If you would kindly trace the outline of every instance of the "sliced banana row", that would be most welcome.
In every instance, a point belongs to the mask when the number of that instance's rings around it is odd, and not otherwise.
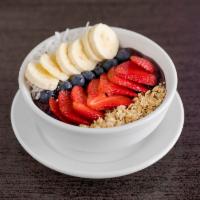
[[[119,46],[119,41],[114,31],[108,26],[100,23],[90,28],[83,35],[83,36],[70,43],[61,43],[54,55],[43,54],[40,58],[38,63],[34,63],[32,62],[28,64],[25,74],[25,77],[33,84],[42,89],[49,90],[55,90],[60,79],[62,81],[68,80],[69,76],[76,74],[80,74],[82,71],[93,70],[97,63],[105,59],[110,59],[116,56]]]
[[[74,66],[76,66],[78,70],[82,72],[82,71],[91,70],[95,68],[96,62],[87,57],[87,56],[83,48],[83,46],[80,39],[77,39],[69,45],[69,50],[68,55]]]
[[[56,88],[59,81],[57,78],[55,78],[48,73],[39,63],[29,63],[26,70],[25,75],[25,76],[30,82],[34,84],[38,87],[47,90],[54,90]]]
[[[56,58],[57,62],[60,67],[61,70],[69,76],[75,74],[79,74],[80,72],[71,62],[69,59],[68,54],[68,47],[67,43],[61,43],[56,52]]]

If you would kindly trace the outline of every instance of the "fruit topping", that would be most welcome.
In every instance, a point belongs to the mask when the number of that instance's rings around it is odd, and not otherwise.
[[[99,76],[104,73],[104,71],[103,67],[99,64],[100,65],[97,65],[93,71],[97,77],[98,76]]]
[[[96,63],[96,62],[88,58],[84,51],[84,49],[82,43],[80,39],[78,39],[74,41],[69,45],[68,54],[69,57],[74,66],[77,66],[78,68],[78,70],[82,71],[87,70],[91,70],[95,67]]]
[[[50,98],[50,97],[54,97],[54,91],[44,90],[40,92],[39,102],[44,103],[48,103],[48,102]]]
[[[98,119],[98,118],[103,116],[103,113],[95,110],[87,106],[87,97],[85,92],[83,88],[79,86],[75,86],[72,90],[71,95],[71,97],[73,101],[73,107],[75,111],[89,120],[93,120],[91,121]]]
[[[84,90],[81,86],[74,86],[71,92],[71,98],[73,102],[76,102],[86,104],[87,100],[87,98],[86,94]]]
[[[84,104],[79,103],[75,102],[73,102],[73,106],[74,110],[82,116],[86,118],[91,121],[98,119],[99,117],[103,117],[103,113],[99,111],[93,109]]]
[[[99,84],[100,80],[98,79],[93,79],[88,85],[87,89],[88,97],[89,99],[90,97],[93,98],[99,95],[98,88],[99,90]]]
[[[57,50],[56,51],[56,60],[61,70],[69,76],[75,74],[80,74],[80,71],[73,65],[68,56],[68,46],[70,46],[66,43],[61,43]]]
[[[89,32],[88,36],[89,42],[94,53],[99,57],[103,59],[111,59],[115,56],[116,56],[119,46],[119,41],[117,36],[113,29],[108,26],[105,24],[100,23],[98,24],[97,24],[90,29]]]
[[[93,60],[98,62],[102,60],[103,59],[97,56],[99,55],[96,55],[92,49],[91,44],[90,44],[88,36],[89,32],[87,29],[84,35],[83,34],[81,41],[82,39],[82,42],[86,55]]]
[[[89,84],[87,90],[88,94],[87,105],[91,108],[95,110],[103,110],[110,109],[117,106],[122,105],[128,105],[133,101],[127,97],[120,95],[108,96],[102,91],[99,79],[93,79]]]
[[[129,89],[119,85],[113,83],[109,81],[106,74],[102,74],[100,77],[99,90],[100,92],[104,93],[109,96],[116,95],[121,95],[125,96],[134,97],[138,95],[133,91]]]
[[[118,75],[123,78],[126,79],[139,83],[147,85],[152,86],[156,85],[157,81],[157,79],[156,75],[150,73],[146,71],[140,67],[139,67],[134,63],[131,61],[127,61],[123,63],[122,63],[115,68],[117,75]]]
[[[142,95],[146,96],[149,89],[155,90],[157,86],[152,89],[161,79],[159,78],[160,74],[157,68],[157,64],[135,50],[128,48],[121,48],[119,51],[119,41],[115,32],[108,26],[101,23],[91,27],[86,27],[85,31],[80,37],[73,41],[63,42],[59,45],[54,54],[45,53],[39,57],[38,63],[32,62],[28,64],[25,74],[32,91],[37,87],[37,98],[31,94],[36,105],[42,109],[46,113],[50,112],[50,115],[64,122],[78,125],[82,124],[87,126],[97,121],[101,121],[106,118],[106,113],[112,112],[109,110],[122,105],[129,112],[132,103],[136,106],[134,102]],[[142,92],[143,94],[138,95],[137,92]]]
[[[54,77],[60,80],[64,81],[68,79],[68,77],[65,73],[61,72],[57,64],[53,55],[49,55],[45,53],[46,54],[43,54],[40,58],[40,63],[42,67]]]
[[[30,81],[31,83],[40,88],[46,90],[52,90],[56,89],[57,85],[59,81],[58,79],[53,77],[45,70],[42,67],[39,63],[35,63],[31,62],[32,63],[29,63],[26,69],[25,75],[26,79]]]
[[[85,33],[80,37],[73,41],[63,42],[61,43],[53,54],[47,53],[42,54],[38,62],[40,63],[40,67],[35,67],[35,64],[29,62],[25,75],[26,79],[32,84],[42,89],[48,90],[52,90],[56,89],[59,80],[63,81],[68,80],[70,76],[74,75],[79,74],[84,71],[90,71],[94,69],[97,63],[102,61],[105,59],[112,59],[117,53],[119,46],[119,41],[115,32],[109,26],[100,23],[86,29]],[[101,68],[97,68],[94,72],[98,76],[103,73]],[[85,77],[87,81],[91,80],[93,76],[90,72],[90,74],[86,73]],[[79,85],[83,85],[83,82],[78,81]],[[57,41],[54,43],[57,44]]]
[[[68,90],[72,89],[72,85],[71,82],[67,81],[60,81],[58,85],[58,90]]]
[[[124,79],[117,75],[117,74],[114,67],[110,69],[107,75],[108,80],[115,84],[120,85],[133,90],[139,92],[143,92],[143,93],[147,92],[148,89],[144,86],[142,84],[131,81],[127,79]]]
[[[132,104],[132,100],[130,98],[123,96],[119,95],[109,96],[110,97],[103,96],[99,95],[101,96],[98,96],[92,99],[91,97],[89,101],[88,102],[88,106],[92,108],[92,109],[99,110],[104,110],[111,109],[118,106],[123,105],[128,106],[131,102]]]
[[[154,65],[148,60],[144,58],[142,58],[138,56],[131,56],[131,61],[144,69],[152,73],[155,73],[156,69]]]
[[[74,86],[76,85],[83,86],[85,85],[85,79],[83,75],[81,74],[76,74],[78,75],[74,75],[70,77],[70,81],[73,87]]]
[[[91,71],[85,71],[81,73],[87,81],[90,81],[96,77],[95,73]]]
[[[113,58],[115,59],[110,59],[105,61],[102,65],[102,67],[103,67],[105,71],[107,71],[114,66],[116,66],[118,63],[117,59]]]
[[[119,50],[116,56],[117,60],[120,62],[126,61],[129,60],[129,59],[131,56],[133,52],[133,50],[129,48],[123,48]]]
[[[56,101],[52,96],[49,100],[49,104],[50,110],[58,119],[64,122],[67,122],[68,124],[68,122],[64,117],[60,111],[59,109],[58,102],[59,101]]]
[[[70,96],[70,92],[68,91],[60,91],[58,96],[58,100],[59,108],[63,116],[72,123],[76,124],[80,125],[78,124],[83,124],[87,125],[91,124],[86,120],[84,119],[79,116],[79,113],[76,113],[73,108],[72,101]]]

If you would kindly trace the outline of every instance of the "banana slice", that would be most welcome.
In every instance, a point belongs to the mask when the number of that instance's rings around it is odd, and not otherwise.
[[[89,33],[89,41],[93,50],[98,57],[100,57],[103,59],[110,59],[116,56],[119,46],[119,41],[115,32],[108,26],[104,24],[100,23],[92,27]]]
[[[102,61],[102,58],[97,56],[92,49],[91,44],[90,46],[88,35],[89,35],[89,31],[86,31],[82,37],[81,39],[82,41],[83,47],[87,56],[92,60],[97,61],[97,62]]]
[[[78,39],[74,41],[69,45],[69,48],[68,55],[71,61],[74,65],[78,67],[79,70],[83,71],[87,70],[91,70],[95,68],[96,62],[93,61],[88,58],[85,53],[80,39]]]
[[[47,90],[52,90],[56,89],[56,88],[58,84],[59,80],[53,77],[45,70],[44,69],[39,63],[31,63],[33,62],[29,63],[26,69],[25,74],[26,79],[36,86],[42,89]]]
[[[67,45],[68,47],[67,43],[61,43],[56,52],[56,60],[58,64],[62,71],[68,75],[69,76],[75,74],[80,74],[80,73],[70,61],[67,54]]]
[[[60,80],[64,81],[68,79],[68,76],[62,72],[60,70],[58,66],[53,57],[54,56],[51,56],[47,54],[43,54],[40,58],[40,63],[45,70],[49,72],[49,74],[50,74],[54,77]]]

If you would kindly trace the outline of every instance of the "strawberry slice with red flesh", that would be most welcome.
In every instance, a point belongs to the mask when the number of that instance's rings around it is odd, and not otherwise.
[[[89,104],[90,100],[92,100],[96,97],[101,97],[99,96],[103,97],[107,97],[106,96],[104,93],[100,93],[99,90],[99,86],[100,80],[98,79],[94,79],[88,84],[87,91],[88,95],[87,102],[88,107],[90,103]]]
[[[95,97],[99,95],[98,88],[99,88],[99,84],[100,80],[98,79],[93,79],[88,85],[87,89],[88,97],[90,98]]]
[[[107,74],[103,74],[100,76],[99,91],[103,93],[104,93],[109,96],[117,95],[121,95],[125,96],[134,97],[138,95],[133,91],[129,89],[122,86],[116,84],[109,81],[107,77]]]
[[[83,116],[89,120],[93,121],[94,120],[98,119],[99,117],[103,117],[103,113],[99,111],[93,109],[84,104],[75,102],[73,102],[73,106],[74,110],[78,113],[80,113],[81,116]]]
[[[132,100],[130,98],[123,96],[119,95],[115,95],[113,96],[106,97],[104,96],[99,96],[89,100],[88,103],[88,105],[92,108],[96,110],[104,110],[111,109],[118,106],[123,105],[127,106],[132,103]]]
[[[86,94],[83,88],[82,87],[77,85],[76,87],[75,85],[72,89],[71,94],[72,101],[75,102],[86,104],[87,98]]]
[[[52,96],[49,100],[49,104],[51,112],[60,120],[67,123],[68,122],[64,117],[60,111],[59,109],[58,102],[59,101],[56,101]]]
[[[119,77],[115,71],[115,67],[112,67],[109,71],[107,75],[109,81],[110,81],[118,85],[123,86],[130,89],[134,90],[138,92],[144,92],[144,93],[148,91],[148,89],[144,86],[141,84],[131,81],[127,79],[122,79],[124,78]]]
[[[115,70],[117,74],[117,75],[124,79],[126,79],[139,83],[151,86],[155,86],[157,83],[157,78],[155,74],[152,74],[146,71],[131,61],[127,61],[117,66]]]
[[[85,117],[89,120],[93,120],[91,121],[98,119],[98,118],[103,116],[103,113],[99,111],[94,110],[91,108],[87,106],[87,97],[84,90],[81,86],[74,86],[71,92],[71,97],[73,101],[73,107],[76,112]]]
[[[89,125],[90,123],[86,120],[80,117],[79,114],[74,111],[71,98],[70,96],[70,92],[68,91],[60,91],[58,96],[58,100],[59,108],[62,114],[62,115],[66,117],[66,119],[75,124],[82,124]]]
[[[118,106],[123,105],[127,106],[128,105],[133,102],[132,101],[130,98],[123,96],[119,95],[111,96],[107,97],[102,91],[99,91],[99,87],[100,81],[99,79],[93,79],[89,84],[87,90],[88,94],[87,105],[91,108],[95,110],[104,110],[111,109]]]
[[[135,56],[131,56],[131,58],[130,58],[132,62],[136,64],[146,70],[150,72],[150,73],[154,73],[156,72],[156,68],[153,64],[153,63],[148,60],[148,59],[137,56],[133,55]]]

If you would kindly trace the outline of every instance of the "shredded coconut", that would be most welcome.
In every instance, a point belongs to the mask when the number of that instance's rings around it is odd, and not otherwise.
[[[31,95],[33,99],[34,100],[38,100],[40,98],[40,94],[42,90],[43,92],[43,89],[39,88],[27,80],[26,79],[27,83],[27,84],[29,88]]]
[[[34,61],[38,61],[41,55],[45,53],[52,53],[56,50],[60,43],[64,42],[68,42],[73,41],[76,39],[86,31],[89,27],[90,22],[87,22],[85,28],[85,29],[74,32],[73,29],[71,32],[69,28],[66,29],[63,33],[56,31],[54,35],[54,38],[45,43],[44,45],[40,47],[40,49],[36,52],[34,53],[33,58]]]
[[[166,89],[164,85],[165,84],[160,84],[156,86],[151,90],[147,91],[144,95],[144,93],[139,93],[138,96],[133,99],[133,103],[131,103],[128,107],[124,106],[123,105],[119,106],[113,110],[106,111],[104,118],[100,118],[96,120],[89,126],[84,125],[80,125],[81,127],[98,128],[106,128],[118,126],[126,124],[135,121],[144,117],[155,110],[162,102],[166,94]]]

